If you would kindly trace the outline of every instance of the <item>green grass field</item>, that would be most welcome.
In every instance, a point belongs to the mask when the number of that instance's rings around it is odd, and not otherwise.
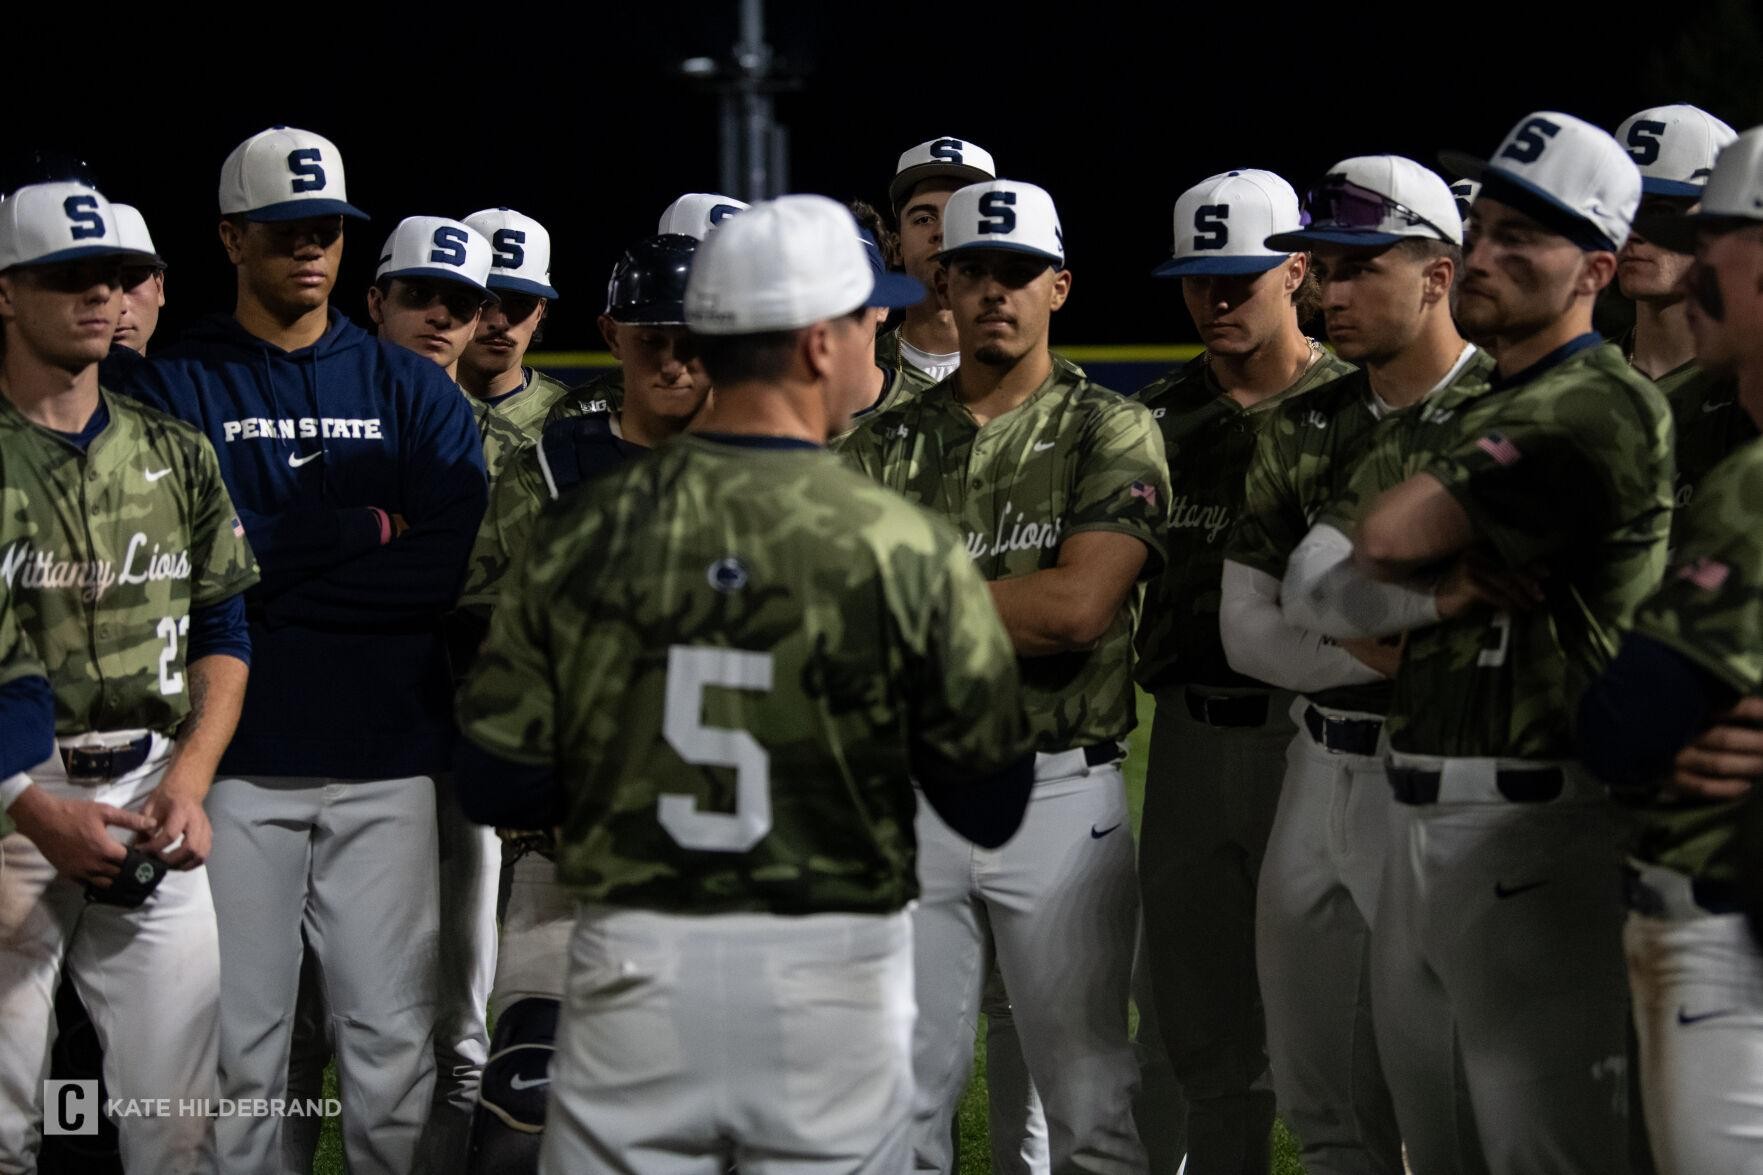
[[[959,1110],[961,1140],[960,1175],[989,1175],[991,1167],[988,1137],[984,1049],[976,1049],[973,1076]],[[1146,752],[1153,705],[1147,695],[1139,695],[1139,725],[1132,738],[1125,773],[1134,832],[1136,837],[1143,800]],[[326,1121],[314,1166],[314,1175],[341,1175],[344,1170],[339,1125],[335,1119]],[[1297,1156],[1297,1144],[1283,1126],[1275,1127],[1273,1175],[1303,1175]],[[334,1071],[326,1070],[325,1097],[337,1097]],[[979,1037],[983,1040],[984,1023],[982,1018]]]

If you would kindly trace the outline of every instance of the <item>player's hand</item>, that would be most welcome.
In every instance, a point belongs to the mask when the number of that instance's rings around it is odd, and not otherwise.
[[[1676,792],[1711,800],[1736,799],[1748,793],[1754,781],[1763,777],[1763,698],[1747,697],[1716,718],[1715,723],[1679,752],[1675,760],[1672,787]]]
[[[1400,638],[1392,640],[1385,638],[1362,638],[1341,640],[1337,643],[1354,658],[1386,678],[1394,678],[1402,658],[1406,637],[1404,633]]]
[[[1440,580],[1435,589],[1435,600],[1441,619],[1449,619],[1460,615],[1476,604],[1484,604],[1498,611],[1524,612],[1542,602],[1545,598],[1540,575],[1518,572],[1496,566],[1483,554],[1471,550],[1461,555]]]
[[[37,847],[59,875],[103,889],[109,887],[127,853],[123,845],[109,833],[110,825],[150,835],[156,827],[154,820],[146,815],[95,802],[56,798],[42,787],[28,788],[7,812],[19,830]]]
[[[142,810],[157,822],[157,833],[139,846],[143,853],[157,853],[172,869],[189,870],[204,865],[212,846],[212,830],[201,801],[206,789],[182,785],[168,776],[147,799]]]

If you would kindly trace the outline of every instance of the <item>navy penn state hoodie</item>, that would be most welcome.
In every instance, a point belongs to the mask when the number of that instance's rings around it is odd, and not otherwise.
[[[226,774],[368,780],[435,774],[449,769],[455,736],[442,618],[455,604],[488,493],[480,439],[466,400],[445,373],[429,360],[371,336],[333,309],[327,331],[313,346],[289,352],[250,334],[229,315],[211,316],[129,373],[126,392],[203,430],[218,454],[223,475],[262,571],[261,583],[246,595],[254,658],[241,721],[220,768]],[[388,515],[405,519],[409,529],[386,542]]]

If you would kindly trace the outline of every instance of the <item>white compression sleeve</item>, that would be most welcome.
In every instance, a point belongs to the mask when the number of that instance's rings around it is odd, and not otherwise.
[[[1231,666],[1241,673],[1276,686],[1302,692],[1385,680],[1381,674],[1320,634],[1291,625],[1280,610],[1280,583],[1273,576],[1228,559],[1223,566],[1220,624],[1222,642]]]
[[[1281,590],[1282,610],[1288,623],[1338,639],[1390,636],[1434,624],[1440,619],[1431,586],[1414,582],[1384,583],[1369,578],[1353,563],[1353,543],[1343,532],[1326,524],[1317,524],[1291,555]]]

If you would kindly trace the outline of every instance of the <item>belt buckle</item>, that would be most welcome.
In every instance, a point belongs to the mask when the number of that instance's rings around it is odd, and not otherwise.
[[[64,765],[69,781],[79,783],[102,783],[112,778],[115,753],[114,748],[74,748],[67,751],[64,760]]]

